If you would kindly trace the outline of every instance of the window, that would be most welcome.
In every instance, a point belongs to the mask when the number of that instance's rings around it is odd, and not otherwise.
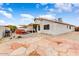
[[[44,30],[49,30],[49,24],[45,25],[44,26]]]

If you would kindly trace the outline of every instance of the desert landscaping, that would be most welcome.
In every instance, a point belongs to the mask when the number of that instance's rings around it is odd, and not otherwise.
[[[79,36],[79,32],[69,32],[71,33],[67,33],[60,35],[56,36],[45,34],[32,33],[24,35],[22,35],[22,38],[14,38],[10,39],[10,37],[4,38],[0,41],[0,56],[79,56],[79,38],[78,40]]]
[[[79,4],[73,3],[1,3],[0,6],[0,56],[79,56],[79,20],[78,22],[79,18]]]

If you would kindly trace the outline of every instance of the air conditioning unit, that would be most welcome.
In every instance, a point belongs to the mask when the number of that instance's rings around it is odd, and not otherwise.
[[[58,18],[58,22],[63,22],[62,18]]]

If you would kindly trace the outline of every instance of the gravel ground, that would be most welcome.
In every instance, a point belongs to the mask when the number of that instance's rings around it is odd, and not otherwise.
[[[58,36],[56,37],[60,37],[70,39],[79,41],[79,32],[72,32],[64,34]]]
[[[71,56],[76,55],[74,56],[79,56],[79,42],[76,40],[79,40],[79,32],[69,32],[71,33],[66,33],[62,35],[54,36],[46,34],[39,34],[35,33],[33,34],[22,35],[22,38],[14,38],[10,39],[10,37],[5,38],[1,41],[3,41],[0,45],[0,55],[4,55],[2,56],[6,55],[9,56],[7,55],[12,56],[13,55],[18,56],[22,56],[20,55],[25,56],[33,56],[31,55],[36,56],[65,56],[63,55],[67,56]]]

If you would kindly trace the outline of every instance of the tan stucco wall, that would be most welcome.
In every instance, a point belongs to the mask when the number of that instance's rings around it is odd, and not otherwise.
[[[60,24],[56,23],[54,23],[54,34],[56,35],[69,32],[74,31],[75,28],[73,27],[72,26],[70,30],[69,26],[69,24],[67,29],[67,25]]]
[[[56,23],[55,23],[48,21],[44,20],[40,21],[41,20],[36,20],[35,22],[36,24],[40,24],[40,31],[37,32],[40,33],[46,33],[55,35],[59,35],[60,34],[69,32],[74,31],[74,27],[71,27],[71,29],[67,28],[67,25]],[[49,24],[50,25],[50,29],[48,30],[44,30],[44,26],[45,24]]]

